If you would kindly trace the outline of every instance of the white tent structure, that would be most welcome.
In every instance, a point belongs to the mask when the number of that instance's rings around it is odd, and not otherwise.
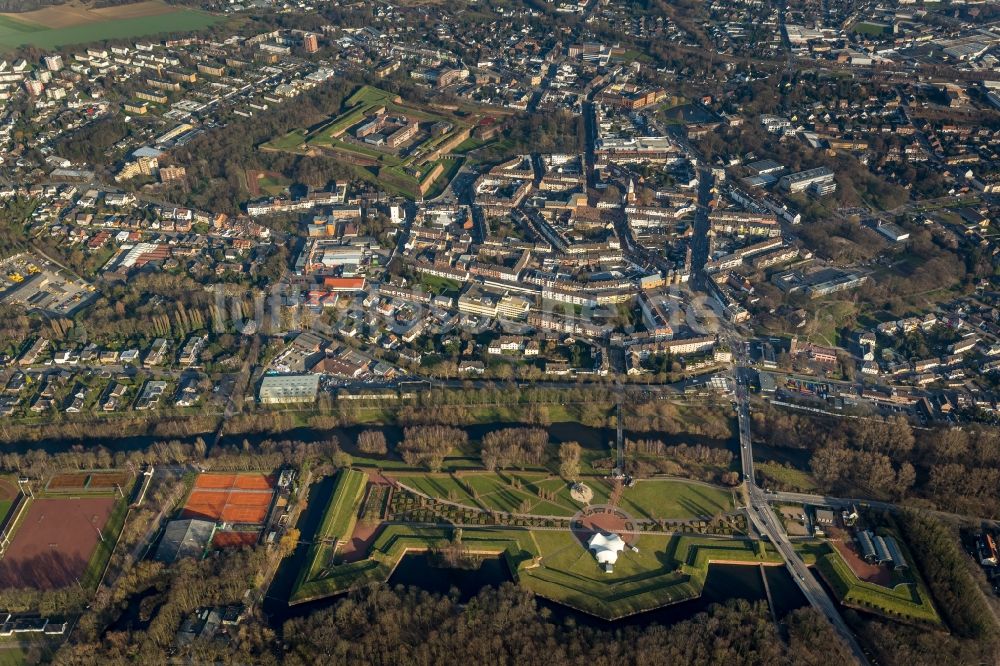
[[[611,572],[620,552],[627,546],[618,534],[605,535],[597,531],[588,541],[588,549],[593,551],[598,562],[604,566],[606,572]]]

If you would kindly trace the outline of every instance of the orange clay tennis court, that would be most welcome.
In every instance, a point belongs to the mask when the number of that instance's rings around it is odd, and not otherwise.
[[[213,537],[213,546],[217,548],[236,548],[244,546],[252,546],[257,543],[259,536],[259,532],[243,532],[224,531],[220,532],[216,532]]]
[[[183,513],[183,518],[195,518],[234,523],[261,524],[265,521],[274,493],[272,482],[274,478],[263,474],[213,474],[201,474],[197,479],[185,505]]]
[[[275,483],[274,476],[261,473],[244,473],[236,474],[214,473],[205,473],[199,475],[195,482],[194,489],[230,489],[253,490],[273,490]]]

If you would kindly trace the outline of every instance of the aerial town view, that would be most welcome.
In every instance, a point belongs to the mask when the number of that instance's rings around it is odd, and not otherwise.
[[[1000,3],[996,0],[710,0],[0,0],[0,666],[118,664],[581,664],[950,666],[1000,664]]]

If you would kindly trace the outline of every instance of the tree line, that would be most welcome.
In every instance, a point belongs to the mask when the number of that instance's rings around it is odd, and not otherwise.
[[[282,440],[267,439],[254,444],[244,438],[241,445],[220,445],[207,452],[207,443],[200,437],[188,442],[178,440],[158,441],[146,447],[127,451],[114,451],[102,446],[75,446],[66,451],[49,453],[41,449],[33,449],[24,453],[6,452],[0,455],[0,470],[17,473],[34,478],[44,478],[51,473],[62,470],[120,469],[129,466],[140,468],[150,465],[183,465],[196,460],[216,470],[239,471],[258,469],[276,469],[284,465],[301,466],[306,460],[332,460],[340,450],[338,438],[331,436],[326,438],[307,441],[286,439]]]
[[[546,449],[548,442],[548,433],[545,429],[531,428],[507,428],[486,433],[481,442],[481,459],[487,470],[493,470],[544,464],[546,460]]]
[[[170,568],[150,561],[138,564],[121,586],[85,613],[71,637],[49,661],[63,666],[98,663],[156,663],[170,659],[199,663],[279,665],[296,666],[321,663],[432,664],[512,663],[569,665],[657,663],[798,666],[824,666],[828,663],[853,664],[853,657],[823,617],[808,607],[790,613],[781,632],[772,620],[765,604],[734,600],[672,625],[627,626],[612,631],[570,622],[559,623],[538,606],[532,593],[513,584],[485,589],[465,604],[453,596],[439,596],[409,588],[374,585],[345,596],[330,607],[287,621],[282,627],[273,628],[254,616],[230,632],[228,642],[195,639],[189,646],[173,646],[173,637],[182,620],[197,608],[239,601],[263,562],[258,551],[244,550],[201,561],[185,560]],[[148,628],[140,629],[118,624],[123,602],[137,592],[150,593]]]
[[[1000,495],[995,491],[1000,485],[1000,430],[975,424],[961,429],[940,427],[929,430],[915,430],[903,416],[845,419],[796,413],[770,406],[754,412],[754,433],[770,446],[810,451],[809,468],[822,491],[837,494],[852,494],[860,490],[873,498],[896,500],[919,497],[931,500],[937,507],[955,512],[988,516],[1000,516]]]
[[[468,443],[468,435],[464,430],[445,426],[417,426],[404,429],[404,438],[397,448],[400,455],[407,464],[413,466],[424,466],[433,471],[441,471],[444,459],[451,451]]]
[[[626,438],[625,442],[626,452],[630,454],[626,461],[627,471],[635,477],[647,477],[657,473],[675,476],[683,476],[709,482],[719,482],[729,485],[737,485],[740,475],[733,468],[734,454],[726,448],[709,446],[702,444],[681,444],[669,446],[660,440],[652,439],[642,439],[634,440]]]
[[[763,604],[734,601],[671,626],[625,627],[612,631],[595,629],[574,623],[556,624],[538,607],[531,593],[511,583],[496,589],[487,588],[465,605],[452,597],[439,597],[409,589],[377,587],[355,594],[329,609],[287,622],[282,635],[290,649],[285,658],[285,664],[352,663],[457,664],[465,663],[626,664],[676,663],[683,664],[798,664],[853,663],[850,654],[828,624],[812,610],[795,611],[788,619],[788,643],[783,640]]]

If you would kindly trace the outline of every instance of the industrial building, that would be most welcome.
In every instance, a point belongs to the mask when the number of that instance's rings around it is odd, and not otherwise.
[[[306,375],[270,375],[263,378],[258,395],[260,403],[265,404],[300,403],[310,403],[315,401],[318,393],[319,385],[319,375],[310,374]]]
[[[830,185],[835,191],[834,172],[825,167],[819,167],[783,176],[779,181],[779,186],[782,190],[792,193],[803,193],[811,188],[815,191],[827,193]]]

